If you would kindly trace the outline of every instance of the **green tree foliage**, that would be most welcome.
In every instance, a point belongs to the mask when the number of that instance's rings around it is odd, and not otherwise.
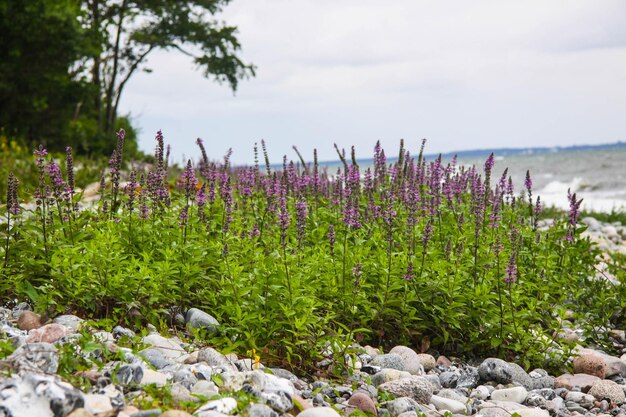
[[[63,137],[69,121],[75,117],[78,103],[86,96],[88,88],[72,70],[74,64],[82,52],[81,39],[82,30],[77,19],[80,8],[78,3],[68,1],[46,0],[12,1],[2,0],[0,4],[0,31],[2,35],[0,43],[0,125],[8,136],[21,138],[31,142],[41,142],[53,148],[55,144],[64,145]]]
[[[146,65],[149,54],[158,49],[175,50],[190,56],[206,77],[221,83],[227,83],[234,92],[240,80],[254,75],[255,67],[239,59],[240,45],[236,36],[236,28],[217,21],[214,17],[230,0],[167,1],[163,0],[40,0],[24,1],[0,0],[0,29],[2,36],[0,43],[0,127],[8,138],[20,138],[30,145],[42,143],[52,150],[70,145],[79,153],[110,154],[115,143],[113,132],[122,126],[127,132],[126,143],[136,149],[135,131],[128,116],[118,117],[118,109],[123,91],[134,74],[140,71],[151,71]]]
[[[84,25],[95,47],[87,58],[93,86],[99,91],[93,103],[100,129],[109,135],[114,131],[118,108],[122,92],[133,75],[138,71],[151,71],[146,65],[148,55],[158,49],[173,49],[190,56],[208,78],[227,83],[235,91],[239,80],[254,75],[254,66],[243,62],[237,55],[240,45],[236,37],[236,27],[225,25],[211,18],[230,0],[167,1],[163,0],[130,0],[114,1],[90,0],[85,2]]]

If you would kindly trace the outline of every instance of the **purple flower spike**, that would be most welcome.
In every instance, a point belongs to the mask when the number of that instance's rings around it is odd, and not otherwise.
[[[531,194],[533,185],[529,170],[527,170],[527,171],[524,184],[529,194]]]

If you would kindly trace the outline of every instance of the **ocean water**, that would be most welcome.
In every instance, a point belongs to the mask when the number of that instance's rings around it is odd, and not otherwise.
[[[581,209],[601,212],[626,211],[626,144],[615,144],[611,145],[601,145],[582,148],[528,149],[510,149],[494,150],[496,163],[491,177],[497,180],[507,166],[514,182],[516,193],[523,189],[526,172],[529,169],[533,184],[533,195],[540,195],[544,206],[552,206],[563,209],[569,209],[569,202],[567,198],[568,189],[577,194],[578,199],[583,198]],[[484,162],[492,150],[467,151],[458,153],[458,163],[467,166],[475,165],[482,170]],[[337,161],[319,164],[326,167],[329,174],[334,174],[341,163]],[[373,164],[372,159],[358,159],[362,170]],[[452,155],[445,155],[442,160],[446,163],[452,159]],[[426,161],[433,161],[436,155],[426,155]],[[391,158],[388,162],[395,162]]]
[[[577,198],[583,198],[582,209],[605,212],[616,210],[626,211],[626,147],[600,148],[585,150],[557,150],[546,152],[530,152],[512,155],[499,156],[496,152],[496,163],[492,176],[497,178],[507,166],[518,191],[523,187],[526,170],[529,170],[533,183],[534,194],[540,196],[545,205],[565,209],[569,207],[567,196],[568,189],[577,194]],[[465,159],[461,157],[458,161],[463,164],[482,166],[485,159],[471,158]]]

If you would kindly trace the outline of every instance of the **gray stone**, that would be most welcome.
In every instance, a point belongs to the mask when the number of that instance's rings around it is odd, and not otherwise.
[[[418,353],[418,358],[424,369],[427,372],[431,370],[436,367],[436,362],[435,358],[431,355],[426,353],[420,353],[419,355]]]
[[[25,311],[32,311],[32,310],[31,306],[27,303],[26,302],[22,302],[18,304],[12,309],[12,315],[14,319],[18,319],[22,312]]]
[[[494,381],[503,384],[517,383],[523,386],[527,389],[534,389],[535,387],[531,377],[518,365],[514,363],[510,363],[497,358],[489,358],[484,360],[478,368],[478,372],[482,381]]]
[[[191,394],[208,398],[218,394],[219,390],[215,383],[209,380],[199,380],[191,389]]]
[[[92,393],[97,394],[103,395],[107,397],[112,407],[118,410],[123,408],[125,404],[123,392],[115,385],[109,384],[103,387],[97,385],[93,389]]]
[[[173,383],[179,383],[186,387],[187,389],[191,389],[198,381],[198,379],[191,370],[187,369],[181,369],[174,372],[173,377]]]
[[[545,408],[545,406],[547,402],[546,398],[536,391],[532,391],[527,394],[523,404],[530,407],[541,407]]]
[[[173,401],[177,403],[184,402],[199,402],[200,400],[198,397],[192,396],[190,390],[186,388],[186,387],[179,383],[173,383],[171,387],[170,392]]]
[[[156,369],[161,369],[171,365],[175,363],[174,361],[166,356],[162,349],[156,348],[148,348],[139,352],[139,355],[148,363]]]
[[[78,331],[81,327],[84,322],[83,318],[73,315],[62,315],[53,319],[53,323],[60,324],[66,327],[68,331],[74,333]]]
[[[386,407],[389,412],[391,416],[396,417],[405,412],[409,411],[413,411],[418,409],[418,404],[413,398],[407,397],[401,397],[393,400],[387,403]]]
[[[144,372],[143,368],[141,366],[134,364],[128,364],[120,367],[115,373],[116,381],[121,385],[126,386],[130,385],[137,384],[142,380]]]
[[[115,339],[118,340],[124,337],[131,339],[136,336],[135,332],[127,328],[118,325],[113,328],[112,333]]]
[[[201,350],[198,353],[198,361],[205,362],[210,366],[219,368],[226,372],[237,372],[238,370],[235,365],[222,354],[214,349],[209,347]]]
[[[455,388],[459,377],[459,373],[454,371],[446,371],[439,374],[439,379],[442,386],[446,388]]]
[[[528,393],[524,387],[519,386],[517,387],[508,388],[504,389],[496,390],[491,393],[491,399],[497,401],[510,401],[522,404],[525,400]]]
[[[570,401],[575,403],[586,409],[591,409],[594,405],[595,398],[591,395],[580,392],[571,391],[566,394],[565,401],[571,402]]]
[[[206,329],[210,331],[215,331],[220,324],[214,317],[207,313],[199,309],[195,308],[191,308],[186,312],[185,322],[192,328],[202,328]]]
[[[419,403],[427,404],[429,401],[433,393],[433,389],[431,383],[426,378],[418,376],[411,376],[412,377],[387,382],[379,386],[378,389],[385,391],[397,397],[410,397]]]
[[[52,376],[25,373],[20,377],[11,378],[0,383],[0,415],[14,417],[37,417],[41,416],[64,417],[73,410],[84,406],[84,395],[78,390]]]
[[[427,374],[422,376],[427,379],[431,384],[433,388],[433,391],[438,391],[443,388],[442,387],[439,380],[438,376],[435,374]]]
[[[477,368],[468,366],[462,369],[456,383],[456,388],[467,388],[471,389],[476,387],[480,380],[480,376]]]
[[[279,417],[279,414],[267,405],[255,403],[250,405],[247,410],[247,415],[257,417]]]
[[[290,395],[283,391],[278,391],[276,392],[261,392],[260,397],[266,405],[279,412],[284,413],[288,412],[292,409],[294,405]]]
[[[411,376],[411,374],[407,372],[394,369],[382,369],[381,371],[372,376],[371,380],[374,386],[378,386],[386,382],[397,380],[402,378],[406,378]]]
[[[56,373],[59,363],[59,357],[57,349],[54,345],[47,343],[30,343],[22,346],[15,350],[6,360],[15,368],[21,371],[34,372],[41,372],[51,374]]]
[[[396,346],[390,350],[389,354],[396,354],[400,356],[403,362],[403,369],[400,369],[415,375],[423,375],[425,370],[420,357],[415,351],[408,347],[404,346]]]
[[[184,360],[189,356],[186,352],[180,345],[180,341],[173,338],[166,338],[157,333],[152,333],[142,338],[142,342],[147,345],[149,345],[156,349],[160,350],[164,357],[179,363],[184,363]]]
[[[490,392],[488,388],[482,385],[479,386],[478,386],[473,390],[472,390],[470,394],[470,398],[474,398],[480,400],[485,400],[489,398],[490,394]]]
[[[440,389],[436,394],[440,397],[450,399],[464,403],[468,403],[468,397],[459,393],[458,391],[451,389]]]
[[[378,355],[372,359],[371,366],[379,366],[384,369],[394,369],[402,371],[405,371],[404,366],[404,362],[401,356],[397,354],[393,353],[385,354]]]

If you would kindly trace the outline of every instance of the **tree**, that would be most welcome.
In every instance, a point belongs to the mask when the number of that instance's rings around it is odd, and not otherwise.
[[[217,21],[213,18],[231,0],[206,0],[184,1],[154,0],[88,0],[83,2],[84,13],[83,23],[92,44],[92,52],[83,63],[89,70],[92,84],[99,93],[94,96],[93,110],[97,118],[99,130],[110,136],[114,130],[121,96],[124,89],[131,78],[138,71],[151,71],[145,64],[151,52],[158,49],[174,49],[191,57],[207,77],[222,83],[226,81],[232,90],[236,91],[239,80],[255,75],[255,67],[242,61],[237,55],[240,50],[240,45],[236,36],[236,28]]]
[[[7,136],[20,138],[28,141],[53,145],[66,134],[67,125],[76,113],[76,104],[88,96],[88,84],[83,83],[74,71],[74,64],[83,53],[82,30],[78,17],[80,10],[79,2],[51,0],[33,0],[25,1],[4,0],[0,2],[0,31],[2,35],[0,43],[0,126]]]

